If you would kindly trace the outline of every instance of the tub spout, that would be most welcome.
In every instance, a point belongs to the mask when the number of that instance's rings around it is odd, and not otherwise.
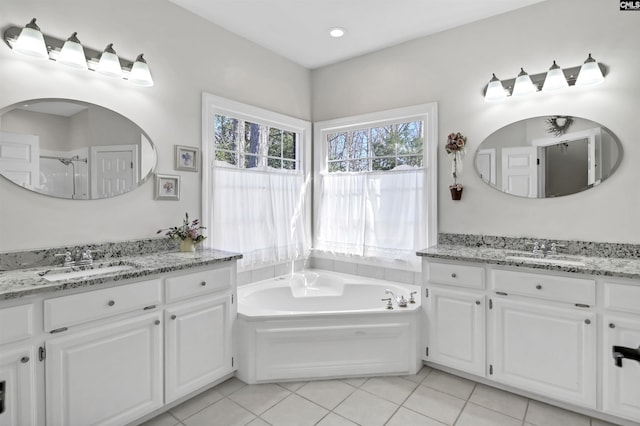
[[[395,298],[396,304],[397,302],[398,307],[407,307],[407,300],[402,295],[399,297],[394,294],[390,289],[385,289],[385,294],[387,294],[391,295],[394,300]]]

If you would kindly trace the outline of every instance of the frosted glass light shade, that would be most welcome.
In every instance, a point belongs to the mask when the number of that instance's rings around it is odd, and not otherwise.
[[[599,67],[597,62],[591,57],[591,53],[581,67],[581,68],[576,81],[576,85],[581,86],[593,85],[601,83],[604,79],[602,72]]]
[[[133,84],[145,87],[153,86],[154,83],[150,73],[149,66],[141,53],[137,58],[132,67],[131,72],[129,77],[129,81]]]
[[[23,54],[42,59],[49,59],[48,52],[44,39],[44,37],[36,23],[35,24],[36,19],[34,17],[21,31],[13,47],[14,50]]]
[[[550,68],[546,75],[542,89],[542,90],[546,92],[559,90],[568,87],[568,83],[564,74],[561,68],[553,60],[553,64]]]
[[[57,61],[68,66],[76,69],[87,70],[88,67],[83,47],[76,36],[77,34],[75,31],[67,40],[64,44],[61,50]]]
[[[96,72],[111,78],[123,78],[123,74],[119,59],[111,44],[109,44],[105,49],[102,54],[100,58]]]
[[[493,74],[492,78],[489,83],[485,95],[485,102],[495,102],[500,101],[506,99],[507,95],[501,81]]]
[[[515,81],[514,87],[513,91],[512,96],[516,97],[528,95],[537,91],[537,89],[533,83],[529,75],[521,67],[521,71]]]

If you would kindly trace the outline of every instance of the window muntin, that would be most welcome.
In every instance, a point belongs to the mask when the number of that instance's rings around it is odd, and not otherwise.
[[[219,114],[215,114],[214,123],[214,155],[219,165],[244,169],[267,168],[285,171],[300,171],[298,133],[266,124],[259,123]]]
[[[328,172],[367,172],[392,170],[400,166],[408,166],[414,168],[423,168],[423,156],[424,126],[422,120],[414,120],[375,127],[355,129],[326,134]]]

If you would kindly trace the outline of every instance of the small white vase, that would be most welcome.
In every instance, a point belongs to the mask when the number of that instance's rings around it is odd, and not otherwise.
[[[194,252],[195,250],[195,245],[192,239],[188,238],[180,241],[180,252]]]

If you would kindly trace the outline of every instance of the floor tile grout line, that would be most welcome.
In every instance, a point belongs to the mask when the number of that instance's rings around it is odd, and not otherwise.
[[[296,392],[294,392],[296,395],[318,406],[331,412],[341,404],[347,399],[355,392],[360,388],[358,388],[354,387],[353,386],[346,383],[343,383],[349,386],[353,387],[353,390],[344,398],[340,401],[332,408],[330,409],[321,405],[315,401],[314,401],[307,397]]]
[[[464,399],[464,404],[462,408],[458,414],[454,422],[453,421],[453,425],[457,425],[456,424],[459,420],[467,406],[470,403],[469,400],[471,396],[475,390],[477,386],[477,382],[474,382],[474,386],[465,401]]]
[[[523,426],[527,423],[527,418],[530,406],[531,399],[529,398],[527,398],[527,402],[523,419],[523,423],[522,421]]]

